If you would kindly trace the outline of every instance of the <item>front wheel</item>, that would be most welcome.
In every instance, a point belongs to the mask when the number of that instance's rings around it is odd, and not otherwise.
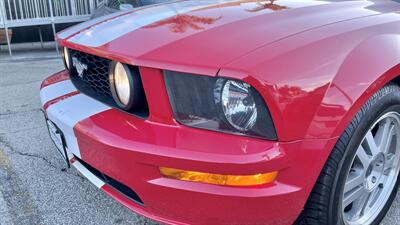
[[[379,224],[392,204],[399,185],[400,157],[400,88],[394,84],[389,84],[373,95],[357,114],[341,136],[332,151],[316,183],[303,211],[295,223],[302,225],[308,224],[329,225],[358,225]]]

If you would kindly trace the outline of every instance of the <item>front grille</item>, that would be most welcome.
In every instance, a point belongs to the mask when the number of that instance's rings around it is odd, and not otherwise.
[[[89,96],[110,106],[115,108],[119,108],[113,98],[110,86],[109,79],[109,71],[111,60],[97,56],[78,51],[77,50],[69,49],[72,61],[74,62],[72,67],[70,71],[70,75],[71,80],[77,89],[84,94]],[[138,108],[133,110],[127,113],[135,115],[141,118],[147,118],[149,114],[149,111],[146,99],[144,99],[143,107]],[[139,74],[139,70],[137,66],[131,66],[131,70],[138,74]],[[80,69],[81,66],[81,72]]]
[[[70,49],[70,53],[72,58],[76,58],[80,62],[86,65],[87,68],[84,70],[82,76],[79,76],[77,68],[74,65],[74,69],[72,71],[72,76],[82,79],[80,80],[85,83],[85,84],[96,92],[107,96],[112,97],[112,95],[109,83],[109,68],[111,60],[74,50]]]

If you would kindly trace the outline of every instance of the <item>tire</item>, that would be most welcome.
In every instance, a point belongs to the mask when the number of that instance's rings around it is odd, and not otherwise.
[[[378,119],[390,112],[396,113],[400,113],[400,87],[395,84],[391,83],[381,89],[370,98],[355,116],[338,140],[327,160],[300,215],[295,224],[300,225],[339,225],[354,224],[347,221],[344,217],[348,217],[344,213],[348,208],[342,207],[344,196],[344,189],[346,181],[353,168],[359,160],[355,160],[358,148],[364,143],[367,132],[378,122]],[[386,203],[379,203],[379,205],[385,205],[380,210],[376,210],[378,215],[370,218],[372,219],[366,224],[379,224],[386,214],[390,207],[396,195],[399,184],[399,180],[398,172],[389,178],[393,180],[391,184],[393,188],[392,191],[387,191]],[[396,142],[394,153],[400,151]],[[362,184],[358,187],[367,189]],[[350,208],[352,208],[355,203],[351,203]],[[392,126],[392,121],[389,125]],[[390,146],[387,148],[394,148]]]

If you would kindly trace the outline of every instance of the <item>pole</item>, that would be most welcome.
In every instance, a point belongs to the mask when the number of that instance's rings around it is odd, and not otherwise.
[[[56,50],[58,54],[59,52],[59,48],[58,44],[56,40],[56,32],[55,25],[54,14],[52,2],[51,0],[48,0],[50,8],[51,21],[53,33],[54,40],[56,45]]]
[[[0,0],[0,10],[2,11],[0,11],[2,15],[3,24],[5,29],[5,34],[7,42],[8,49],[10,57],[11,55],[12,57],[11,42],[11,41],[8,34],[8,26],[6,20],[7,22],[7,19],[5,7],[3,3],[3,0]]]

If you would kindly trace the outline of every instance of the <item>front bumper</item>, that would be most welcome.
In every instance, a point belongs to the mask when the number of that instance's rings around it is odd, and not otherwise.
[[[160,118],[144,120],[109,107],[80,93],[69,80],[68,72],[63,71],[50,77],[43,82],[41,90],[41,100],[46,117],[57,125],[64,134],[72,164],[101,189],[135,212],[163,223],[174,224],[292,224],[300,212],[326,159],[326,151],[332,148],[337,139],[321,140],[307,140],[284,143],[261,140],[186,127],[178,124],[162,123]],[[162,177],[159,171],[160,166],[196,171],[224,174],[244,175],[280,171],[277,179],[271,184],[254,187],[230,187],[174,180]],[[85,163],[132,189],[144,203],[139,204],[97,178],[94,174],[84,166]]]

